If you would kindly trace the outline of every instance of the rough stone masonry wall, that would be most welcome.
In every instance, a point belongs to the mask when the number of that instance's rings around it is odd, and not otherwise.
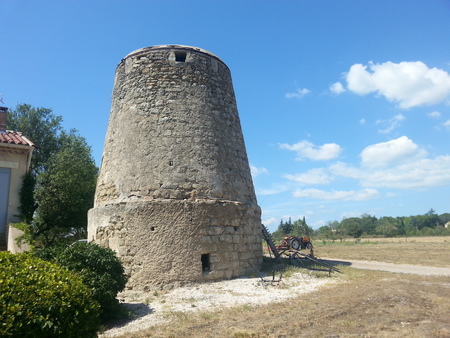
[[[229,71],[225,64],[214,57],[188,49],[185,62],[175,62],[175,50],[167,49],[132,54],[124,59],[117,68],[111,112],[103,155],[103,160],[96,197],[98,203],[143,197],[180,199],[194,197],[244,201],[248,203],[256,203],[246,152]]]
[[[250,264],[257,265],[261,263],[260,209],[257,205],[232,85],[229,69],[220,59],[206,51],[187,46],[157,46],[135,51],[123,59],[117,68],[110,117],[96,194],[95,206],[89,213],[88,237],[117,251],[131,277],[127,287],[138,289],[179,285],[184,283],[238,277],[250,269]]]
[[[198,202],[165,200],[156,200],[149,202],[138,202],[107,206],[96,211],[95,217],[99,219],[103,218],[108,221],[108,226],[98,228],[96,235],[98,244],[114,249],[120,256],[130,278],[127,285],[129,289],[142,290],[171,288],[193,282],[201,282],[227,279],[240,276],[251,270],[249,265],[258,266],[261,262],[261,230],[248,225],[258,223],[260,218],[259,210],[256,206],[250,208],[238,202],[224,202],[212,200]],[[205,271],[201,259],[202,255],[208,255],[210,267]]]

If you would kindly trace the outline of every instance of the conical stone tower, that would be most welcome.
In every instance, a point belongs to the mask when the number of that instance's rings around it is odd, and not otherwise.
[[[260,209],[257,204],[242,133],[229,69],[218,57],[200,48],[178,45],[163,45],[136,50],[124,58],[117,67],[109,122],[95,198],[94,208],[89,211],[88,239],[115,250],[122,261],[130,277],[127,288],[138,290],[172,287],[194,282],[210,281],[238,277],[250,271],[250,265],[258,266],[262,261]]]

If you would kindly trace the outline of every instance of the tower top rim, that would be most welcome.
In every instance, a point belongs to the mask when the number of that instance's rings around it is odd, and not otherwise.
[[[137,55],[154,51],[165,50],[177,50],[192,51],[203,54],[207,55],[207,56],[215,58],[226,66],[225,62],[216,55],[204,49],[197,47],[185,45],[168,44],[166,45],[158,45],[141,48],[134,51],[125,56],[123,59],[124,60],[132,56],[136,56]]]

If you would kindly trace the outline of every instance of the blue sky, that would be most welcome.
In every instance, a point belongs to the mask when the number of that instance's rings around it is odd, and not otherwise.
[[[432,207],[439,214],[450,211],[450,2],[445,0],[416,0],[268,1],[264,0],[190,1],[94,1],[26,1],[0,0],[0,93],[6,107],[14,108],[19,102],[49,108],[63,117],[65,129],[77,128],[92,147],[95,160],[99,166],[108,121],[115,68],[124,56],[138,48],[163,44],[183,44],[203,48],[219,56],[231,70],[246,145],[263,222],[273,231],[281,220],[305,218],[310,226],[317,228],[331,221],[366,213],[377,216],[404,216],[424,214]]]

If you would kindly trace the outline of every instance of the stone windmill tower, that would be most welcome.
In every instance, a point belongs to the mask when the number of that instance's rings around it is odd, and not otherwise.
[[[260,209],[257,204],[242,133],[229,69],[218,57],[200,48],[178,45],[162,45],[137,50],[126,56],[117,67],[109,122],[100,173],[97,186],[94,208],[89,211],[88,239],[115,250],[123,262],[130,277],[127,287],[138,290],[177,286],[191,282],[219,280],[240,276],[249,271],[251,264],[257,267],[262,261]]]

